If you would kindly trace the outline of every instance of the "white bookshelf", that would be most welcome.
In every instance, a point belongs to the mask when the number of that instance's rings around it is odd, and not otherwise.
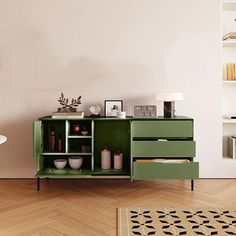
[[[221,77],[222,83],[222,118],[226,114],[236,114],[236,81],[231,81],[223,80],[223,76]],[[236,159],[229,157],[230,149],[231,151],[231,146],[229,140],[230,136],[236,135],[236,119],[229,119],[223,118],[222,121],[222,161],[231,163],[229,162],[235,163]],[[236,0],[223,0],[222,3],[222,37],[228,33],[232,32],[236,32],[236,20],[235,22],[236,14]],[[236,40],[222,40],[222,66],[228,63],[232,63],[236,64]]]

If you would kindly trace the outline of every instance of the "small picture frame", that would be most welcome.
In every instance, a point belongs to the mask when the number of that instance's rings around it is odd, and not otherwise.
[[[105,100],[104,103],[104,115],[107,117],[117,117],[117,112],[119,112],[123,111],[123,101],[121,100]]]

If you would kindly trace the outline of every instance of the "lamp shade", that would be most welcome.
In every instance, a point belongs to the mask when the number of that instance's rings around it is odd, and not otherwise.
[[[8,138],[2,135],[0,135],[0,144],[4,143],[4,141],[5,143],[7,139]]]
[[[183,93],[177,92],[161,92],[156,95],[156,100],[161,101],[176,101],[183,100]]]

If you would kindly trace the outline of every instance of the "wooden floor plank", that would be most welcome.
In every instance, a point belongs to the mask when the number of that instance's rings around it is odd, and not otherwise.
[[[121,207],[159,207],[161,208],[202,207],[206,208],[213,207],[236,209],[236,179],[204,179],[195,181],[195,190],[193,193],[190,188],[190,181],[176,180],[144,181],[114,180],[43,180],[41,184],[41,190],[36,192],[35,179],[10,179],[6,180],[0,180],[0,235],[28,236],[116,236],[116,208]]]

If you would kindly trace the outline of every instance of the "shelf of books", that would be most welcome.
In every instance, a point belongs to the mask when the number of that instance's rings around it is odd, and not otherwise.
[[[235,67],[236,69],[235,63],[225,63],[223,66],[223,83],[231,83],[236,81],[236,71]]]
[[[234,101],[236,100],[236,37],[236,29],[235,25],[236,7],[236,0],[223,0],[222,10],[222,64],[222,110],[223,114],[222,125],[222,155],[224,161],[229,161],[236,162],[236,109]]]
[[[223,157],[225,161],[226,160],[235,160],[236,162],[236,136],[229,136],[225,137],[227,138],[227,152],[225,152]]]

